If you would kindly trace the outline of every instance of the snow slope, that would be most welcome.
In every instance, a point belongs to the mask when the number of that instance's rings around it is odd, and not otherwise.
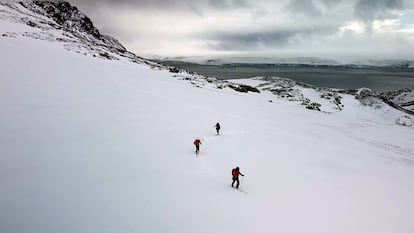
[[[326,113],[308,110],[297,104],[264,91],[260,93],[240,93],[228,88],[219,89],[207,82],[197,85],[163,70],[157,70],[121,57],[117,60],[106,60],[67,51],[61,44],[29,37],[4,37],[0,38],[0,188],[0,232],[11,233],[36,232],[84,233],[97,232],[209,232],[376,233],[414,233],[414,144],[413,128],[395,125],[394,120],[379,114],[376,109],[363,105],[351,95],[342,95],[343,110]],[[248,194],[229,188],[231,168],[238,166],[245,175],[242,187]],[[18,30],[29,31],[38,29],[0,19],[0,32]],[[200,156],[196,159],[192,142],[196,136],[203,139]],[[222,125],[222,135],[216,136],[213,126],[218,120]],[[258,81],[244,80],[245,84]]]

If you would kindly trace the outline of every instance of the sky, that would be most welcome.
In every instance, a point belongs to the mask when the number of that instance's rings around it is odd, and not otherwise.
[[[143,56],[197,56],[202,55],[217,56],[229,54],[250,55],[284,56],[346,57],[389,58],[414,59],[414,1],[410,0],[168,0],[68,0],[92,19],[95,25],[102,33],[114,36],[131,51]]]

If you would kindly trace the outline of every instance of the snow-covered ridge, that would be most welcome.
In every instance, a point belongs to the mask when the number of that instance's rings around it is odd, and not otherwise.
[[[315,89],[316,92],[320,94],[320,98],[329,100],[332,104],[336,105],[334,109],[340,110],[344,107],[341,102],[342,97],[338,94],[349,94],[355,96],[356,99],[363,100],[367,98],[373,98],[380,102],[383,102],[396,109],[410,115],[414,116],[414,91],[409,89],[405,89],[380,93],[375,92],[367,88],[361,88],[357,90],[346,90],[330,88],[317,88],[305,83],[297,82],[289,79],[276,77],[258,77],[254,79],[268,81],[258,86],[259,89],[271,91],[273,93],[282,97],[286,97],[292,100],[297,100],[301,101],[303,105],[307,105],[307,108],[311,109],[320,110],[320,109],[309,106],[309,100],[300,93],[299,96],[293,94],[296,87],[296,93],[302,88],[308,88]],[[312,106],[317,106],[320,104],[316,103]]]
[[[389,102],[397,106],[397,108],[401,108],[404,111],[412,115],[414,115],[414,91],[409,89],[403,89],[401,90],[388,92],[384,93],[380,93],[379,95],[384,101]]]
[[[90,18],[69,3],[64,1],[48,1],[29,0],[25,1],[1,1],[0,19],[29,26],[34,29],[30,31],[25,30],[17,31],[7,31],[7,28],[2,28],[0,36],[16,38],[21,36],[61,43],[62,43],[65,49],[74,52],[106,59],[117,60],[121,58],[125,58],[133,62],[150,65],[154,67],[162,67],[157,64],[144,59],[130,52],[116,39],[110,36],[101,34],[97,28],[95,28]]]
[[[366,88],[362,88],[358,90],[346,90],[327,88],[316,88],[310,85],[284,78],[276,77],[257,77],[250,79],[245,79],[233,80],[233,82],[248,85],[262,92],[270,92],[278,98],[298,103],[307,109],[319,111],[325,113],[330,113],[339,112],[349,107],[342,100],[344,97],[351,96],[359,101],[364,106],[372,107],[375,113],[380,115],[394,122],[399,125],[406,126],[414,128],[414,113],[410,108],[414,102],[410,101],[413,91],[408,89],[394,92],[380,93],[376,93]],[[274,102],[270,98],[268,102]]]
[[[81,12],[75,7],[64,1],[36,1],[38,0],[30,2],[21,2],[22,6],[26,7],[34,12],[52,19],[65,30],[74,33],[76,33],[78,37],[83,38],[89,41],[105,46],[109,48],[114,48],[121,52],[126,52],[126,49],[114,38],[110,36],[101,35],[98,29],[94,27],[91,19]],[[37,23],[31,22],[35,28]]]

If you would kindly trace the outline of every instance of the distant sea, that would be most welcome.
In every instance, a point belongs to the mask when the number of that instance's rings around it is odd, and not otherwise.
[[[338,66],[316,65],[300,65],[296,64],[292,65],[284,64],[239,64],[211,65],[204,65],[177,61],[158,61],[158,62],[195,72],[202,75],[215,77],[222,80],[250,78],[257,76],[274,76],[287,78],[312,85],[316,87],[327,87],[345,89],[357,89],[362,87],[366,87],[379,92],[397,90],[407,88],[414,90],[414,69],[410,68],[392,67],[376,67]]]

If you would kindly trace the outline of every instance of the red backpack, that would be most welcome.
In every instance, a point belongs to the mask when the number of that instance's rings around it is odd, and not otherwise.
[[[236,169],[232,169],[232,175],[233,177],[237,177],[238,175],[238,171]]]

